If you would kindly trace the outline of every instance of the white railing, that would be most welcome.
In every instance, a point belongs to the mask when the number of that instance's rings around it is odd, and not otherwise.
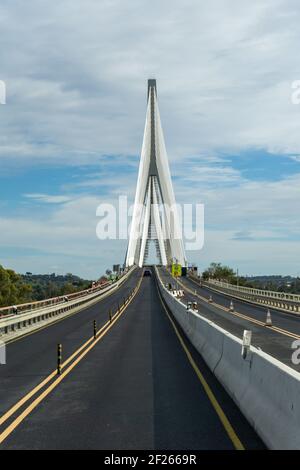
[[[294,294],[290,294],[282,292],[265,290],[246,287],[241,286],[237,286],[221,281],[211,279],[207,282],[218,286],[228,288],[237,292],[248,293],[253,295],[257,295],[265,297],[272,298],[289,301],[300,303],[300,295]]]
[[[66,296],[28,304],[22,304],[28,308],[24,310],[18,310],[18,314],[11,314],[3,315],[0,319],[0,338],[8,334],[33,325],[42,321],[48,320],[59,315],[78,308],[82,305],[90,303],[103,295],[107,292],[116,288],[125,281],[128,276],[130,275],[134,268],[132,268],[115,282],[113,284],[109,283],[105,286],[97,287],[93,289],[88,289],[77,293],[76,297],[72,293],[73,299],[70,294],[67,301]],[[31,309],[27,306],[31,306],[34,305]],[[7,309],[12,309],[12,307],[7,307]]]
[[[20,304],[14,306],[0,307],[0,318],[6,315],[12,315],[16,313],[14,308],[16,308],[18,313],[21,313],[59,304],[64,303],[66,298],[69,300],[71,300],[86,296],[90,293],[93,293],[101,291],[108,286],[111,285],[112,281],[107,281],[107,282],[87,289],[69,294],[64,294],[64,295],[38,301],[31,302]],[[126,275],[125,271],[119,279]]]
[[[205,281],[200,281],[200,279],[190,275],[191,278],[200,282],[207,286],[216,290],[230,295],[234,297],[244,299],[252,302],[269,306],[277,309],[290,311],[296,313],[300,313],[300,295],[294,294],[290,294],[282,292],[265,290],[233,285],[225,282],[212,279]]]
[[[65,299],[72,300],[78,298],[84,297],[90,293],[101,291],[101,290],[111,284],[108,281],[107,283],[81,291],[76,292],[71,294],[67,294],[39,301],[30,302],[13,306],[4,307],[0,308],[0,319],[7,316],[14,315],[16,312],[20,314],[21,313],[30,312],[34,310],[39,310],[43,308],[63,303],[67,300]]]

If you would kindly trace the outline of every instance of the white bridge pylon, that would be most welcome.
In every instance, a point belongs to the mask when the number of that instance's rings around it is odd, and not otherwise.
[[[160,264],[165,265],[171,264],[174,260],[183,266],[187,265],[182,238],[181,229],[171,178],[157,101],[156,79],[149,79],[148,84],[148,101],[146,119],[140,164],[129,240],[126,257],[126,266],[138,265],[142,266],[146,263],[149,252],[149,245],[151,240],[155,242],[157,255]]]

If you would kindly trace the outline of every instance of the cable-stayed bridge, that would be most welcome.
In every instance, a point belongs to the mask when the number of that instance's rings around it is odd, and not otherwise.
[[[119,281],[63,298],[48,299],[42,302],[0,309],[0,359],[4,364],[0,365],[0,449],[70,449],[169,450],[186,451],[210,449],[300,449],[300,367],[297,361],[297,347],[300,343],[300,298],[279,293],[252,292],[215,282],[204,282],[191,272],[174,280],[169,268],[173,262],[187,265],[182,239],[173,236],[179,223],[177,213],[158,212],[156,204],[176,204],[158,110],[156,81],[148,80],[147,114],[135,202],[142,210],[135,210],[125,263],[126,269]],[[145,267],[151,242],[157,251],[158,266]]]

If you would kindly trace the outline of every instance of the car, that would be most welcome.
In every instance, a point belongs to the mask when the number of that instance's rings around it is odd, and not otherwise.
[[[147,269],[145,269],[143,275],[144,277],[148,277],[152,275],[151,270]]]

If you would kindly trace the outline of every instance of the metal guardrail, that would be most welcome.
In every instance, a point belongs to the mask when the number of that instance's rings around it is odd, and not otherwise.
[[[103,290],[102,289],[113,283],[111,281],[107,281],[106,283],[80,291],[69,294],[64,294],[64,295],[51,298],[39,301],[30,302],[13,306],[9,306],[0,308],[0,319],[5,315],[15,315],[15,307],[17,307],[18,313],[23,313],[26,311],[31,311],[37,309],[41,309],[41,308],[66,302],[65,301],[66,296],[70,300],[76,299],[85,295]],[[126,271],[119,279],[119,280],[128,273]]]
[[[18,310],[18,314],[10,314],[5,315],[0,318],[0,338],[7,334],[46,320],[76,308],[86,303],[119,286],[128,276],[132,271],[132,269],[120,277],[118,281],[112,284],[110,283],[104,287],[103,286],[78,292],[76,298],[74,294],[71,300],[71,295],[68,296],[68,301],[63,300],[66,296],[47,300],[30,304],[23,304],[22,306],[27,306],[26,310],[22,312]],[[28,309],[29,305],[34,305],[35,307],[31,309]],[[36,307],[37,304],[40,308]],[[7,307],[8,309],[13,307]]]
[[[110,285],[110,281],[100,286],[94,287],[81,291],[76,292],[71,294],[66,294],[62,296],[54,297],[49,299],[21,304],[15,306],[11,306],[5,307],[0,308],[0,318],[11,315],[15,315],[15,307],[17,310],[18,314],[39,309],[59,304],[64,303],[67,297],[69,301],[77,298],[86,296],[87,294],[97,292]]]
[[[272,307],[276,309],[283,310],[295,313],[300,313],[300,295],[283,293],[284,292],[270,291],[233,285],[225,282],[211,279],[208,281],[204,281],[189,274],[189,277],[206,286],[234,297],[243,299],[247,301]]]

